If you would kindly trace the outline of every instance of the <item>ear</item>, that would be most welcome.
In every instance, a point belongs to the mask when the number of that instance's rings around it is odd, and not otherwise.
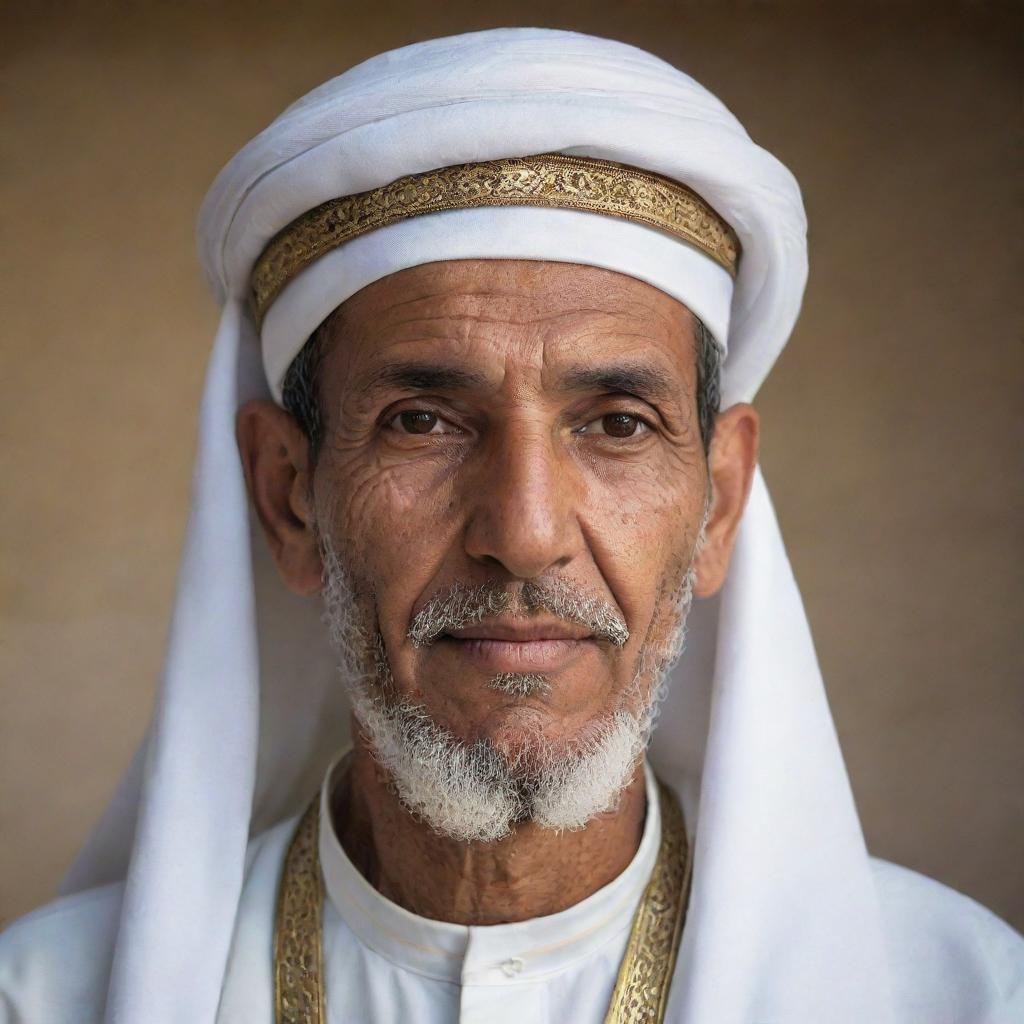
[[[236,418],[236,435],[248,489],[280,576],[287,587],[298,595],[307,595],[318,592],[321,586],[321,561],[315,533],[310,487],[311,483],[308,440],[288,412],[268,400],[253,400],[242,406]]]
[[[751,405],[742,402],[717,415],[709,455],[709,471],[711,482],[711,510],[705,532],[705,542],[695,562],[696,580],[694,592],[699,598],[714,595],[724,583],[728,570],[739,524],[749,493],[757,460],[759,443],[759,416]]]

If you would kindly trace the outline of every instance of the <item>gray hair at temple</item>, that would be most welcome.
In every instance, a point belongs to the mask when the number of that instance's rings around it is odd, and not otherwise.
[[[294,417],[303,433],[308,438],[311,458],[315,461],[323,440],[324,424],[319,392],[319,374],[326,348],[329,318],[320,325],[291,362],[285,375],[282,387],[282,406]],[[723,349],[700,318],[693,316],[697,361],[697,403],[699,427],[705,453],[709,451],[716,416],[720,408]]]

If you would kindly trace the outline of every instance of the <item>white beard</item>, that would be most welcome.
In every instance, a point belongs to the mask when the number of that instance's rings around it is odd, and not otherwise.
[[[328,538],[322,539],[325,617],[357,719],[376,758],[390,775],[403,805],[440,833],[464,842],[496,841],[508,835],[516,823],[529,820],[552,830],[580,829],[597,815],[615,807],[645,750],[667,687],[668,674],[683,650],[686,620],[695,580],[692,564],[677,592],[674,611],[675,625],[659,652],[643,651],[640,670],[617,708],[588,729],[585,737],[558,751],[538,737],[527,756],[507,757],[484,739],[467,744],[436,723],[423,706],[391,699],[396,691],[381,636],[362,625],[350,580]],[[640,703],[635,711],[626,706],[630,698]]]

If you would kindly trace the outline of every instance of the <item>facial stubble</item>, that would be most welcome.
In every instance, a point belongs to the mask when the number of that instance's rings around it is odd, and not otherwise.
[[[437,722],[425,707],[400,696],[373,609],[358,590],[327,535],[321,535],[324,615],[356,716],[371,752],[390,777],[404,807],[440,833],[464,842],[485,842],[505,838],[519,822],[529,821],[553,830],[578,829],[616,805],[646,749],[673,665],[682,652],[695,578],[693,562],[703,537],[703,523],[686,570],[664,599],[668,625],[660,642],[648,639],[638,658],[639,668],[611,711],[591,724],[580,736],[558,748],[538,734],[509,753],[486,740],[464,741]],[[429,644],[459,623],[481,622],[512,607],[518,615],[542,609],[574,622],[584,622],[606,641],[621,648],[629,637],[625,623],[612,607],[594,599],[565,579],[523,583],[513,588],[491,584],[472,588],[457,584],[428,605],[412,622],[408,638],[416,645]],[[488,687],[517,700],[550,693],[551,681],[536,673],[502,673],[488,681]]]

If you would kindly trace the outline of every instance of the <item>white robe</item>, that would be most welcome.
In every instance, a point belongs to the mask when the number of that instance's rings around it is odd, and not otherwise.
[[[270,922],[272,884],[258,882],[251,838],[299,811],[347,730],[350,709],[315,599],[295,597],[282,586],[261,540],[250,546],[249,505],[236,443],[235,413],[247,400],[272,394],[281,370],[322,316],[371,280],[432,260],[471,257],[581,262],[645,280],[702,314],[723,343],[722,405],[751,400],[793,329],[807,277],[806,220],[798,185],[784,166],[758,146],[716,96],[652,55],[615,41],[551,30],[501,29],[420,43],[370,59],[297,101],[229,162],[205,200],[199,229],[202,260],[223,310],[202,400],[193,498],[168,646],[153,718],[145,742],[63,885],[68,894],[125,878],[108,998],[108,1024],[212,1024],[237,961],[238,918]],[[893,1024],[898,1018],[948,1021],[982,1018],[977,1005],[995,1004],[1019,971],[1016,939],[942,890],[872,865],[866,852],[807,621],[764,480],[756,473],[725,582],[716,598],[696,602],[688,622],[687,653],[674,671],[649,753],[656,772],[681,795],[696,848],[689,911],[669,1007],[671,1018],[693,1024],[748,1024],[752,1021]],[[615,161],[669,177],[694,189],[737,232],[743,251],[726,310],[723,273],[687,260],[684,242],[669,256],[629,220],[556,209],[451,210],[398,221],[337,248],[293,278],[258,326],[248,304],[253,265],[270,238],[319,204],[434,168],[550,152]],[[255,989],[268,984],[267,947],[257,947]],[[108,958],[109,935],[98,934],[83,955]],[[70,985],[77,976],[63,964],[46,985]],[[282,840],[261,840],[271,860]]]
[[[323,924],[327,1019],[330,1023],[411,1021],[423,1024],[521,1024],[545,1021],[602,1024],[636,910],[657,855],[661,829],[653,774],[647,769],[648,811],[639,850],[621,875],[577,905],[557,914],[513,924],[471,928],[422,918],[399,907],[374,890],[348,859],[331,824],[328,808],[331,774],[322,788],[320,855],[326,893]],[[900,1021],[906,1024],[1010,1024],[1024,1020],[1024,939],[972,900],[913,872],[875,859],[874,878],[883,909]],[[123,884],[113,884],[61,899],[21,919],[0,936],[0,1023],[5,1024],[91,1024],[102,1021],[113,945],[118,924]],[[272,947],[277,892],[284,856],[297,822],[293,817],[250,842],[244,883],[217,1024],[270,1024],[274,1021]],[[795,1018],[771,1017],[771,1024],[810,1024]],[[751,1006],[751,1024],[770,1021]],[[196,946],[201,947],[202,921],[195,922]],[[668,1020],[684,1020],[669,1004]]]

